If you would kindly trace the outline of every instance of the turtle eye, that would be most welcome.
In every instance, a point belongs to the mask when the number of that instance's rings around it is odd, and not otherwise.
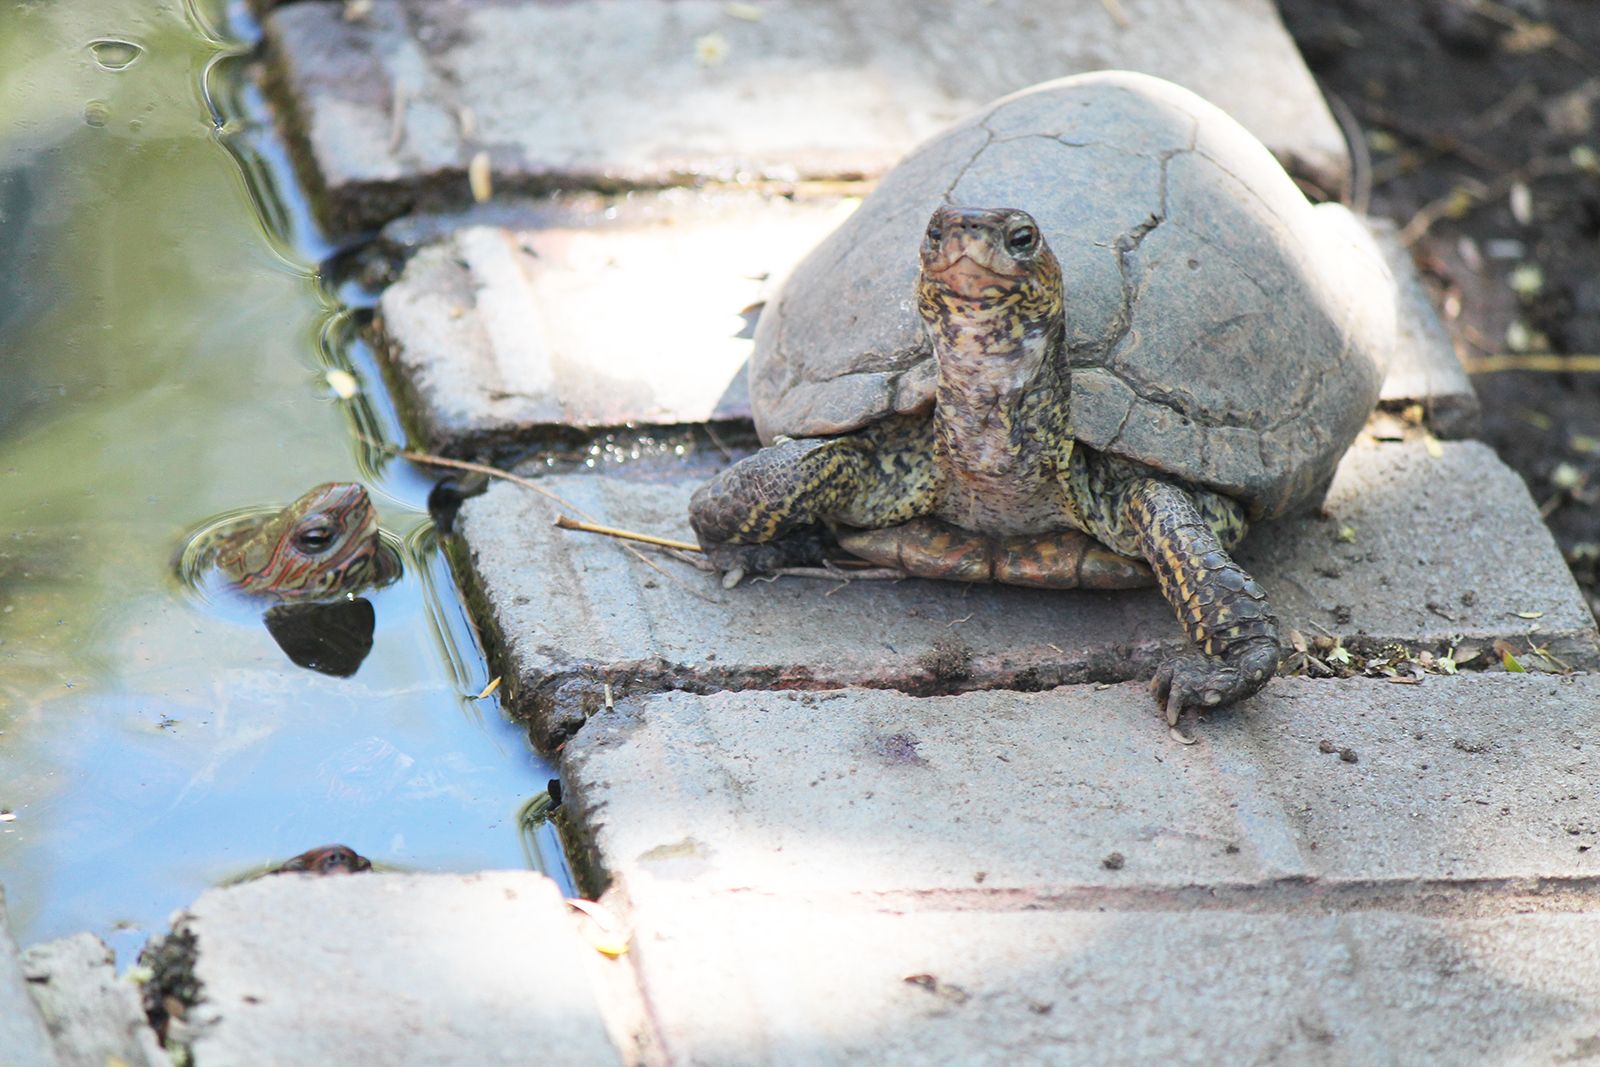
[[[926,232],[926,237],[929,243],[936,246],[941,243],[943,234],[942,227],[936,219],[930,223]]]
[[[1019,254],[1031,251],[1038,244],[1038,230],[1031,224],[1021,224],[1010,230],[1006,237],[1006,246],[1008,251],[1014,254]]]
[[[294,542],[297,549],[304,553],[314,555],[326,551],[335,541],[335,532],[332,526],[326,523],[316,523],[297,530],[294,536]]]

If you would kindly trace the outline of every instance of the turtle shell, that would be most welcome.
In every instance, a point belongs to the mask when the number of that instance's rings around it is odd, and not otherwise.
[[[1335,467],[1375,404],[1396,333],[1393,282],[1366,230],[1341,206],[1312,207],[1265,147],[1229,116],[1188,91],[1150,76],[1100,71],[1050,82],[1004,98],[921,146],[887,175],[856,212],[798,266],[758,324],[750,376],[753,411],[762,440],[846,433],[890,414],[927,411],[933,403],[936,368],[914,305],[919,242],[930,215],[939,204],[1021,208],[1037,219],[1064,272],[1072,434],[1084,444],[1233,496],[1256,518],[1273,517],[1321,500]]]

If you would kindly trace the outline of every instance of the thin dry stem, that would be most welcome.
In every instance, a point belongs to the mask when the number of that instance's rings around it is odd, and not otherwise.
[[[429,465],[446,467],[480,473],[507,481],[542,495],[590,522],[596,521],[593,517],[560,496],[531,480],[493,466],[410,450],[404,450],[379,442],[366,439],[371,444],[406,460]]]
[[[1600,373],[1600,354],[1585,354],[1569,355],[1549,353],[1533,353],[1525,354],[1503,353],[1489,356],[1462,355],[1462,363],[1468,374],[1483,374],[1510,371],[1527,371],[1557,373]]]
[[[656,536],[599,524],[577,521],[565,515],[558,515],[554,523],[559,528],[599,534],[625,540],[635,541],[660,547],[670,548],[685,552],[699,553],[703,551],[699,546],[688,542]]]
[[[409,450],[404,450],[367,438],[363,438],[371,445],[413,462],[470,471],[502,479],[540,494],[580,516],[590,524],[600,526],[593,517],[560,496],[528,479],[492,466]],[[619,546],[662,576],[695,597],[709,603],[720,603],[717,599],[691,587],[661,567],[633,545],[619,540]],[[558,516],[557,524],[561,525],[562,516]],[[638,535],[638,539],[643,539],[644,535]]]

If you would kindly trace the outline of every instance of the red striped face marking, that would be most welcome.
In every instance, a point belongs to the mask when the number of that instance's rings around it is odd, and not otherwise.
[[[254,530],[243,531],[224,544],[216,556],[217,566],[245,592],[285,599],[309,600],[330,597],[359,588],[373,577],[380,548],[377,515],[363,486],[352,483],[327,483],[314,488]]]

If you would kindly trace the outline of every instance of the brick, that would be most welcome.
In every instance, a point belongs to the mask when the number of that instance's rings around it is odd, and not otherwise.
[[[169,1062],[146,1018],[138,986],[129,979],[117,977],[113,952],[96,935],[81,933],[71,937],[35,946],[23,953],[22,964],[32,994],[51,1035],[62,1067],[103,1067],[116,1062],[131,1067],[168,1067]]]
[[[1052,901],[1117,904],[1124,894],[1169,893],[1173,908],[1189,886],[1256,900],[1255,890],[1309,881],[1374,897],[1418,887],[1544,879],[1600,887],[1600,827],[1592,801],[1600,792],[1600,752],[1587,742],[1587,724],[1600,700],[1600,679],[1499,674],[1430,678],[1416,687],[1372,679],[1279,679],[1245,705],[1195,726],[1196,746],[1171,745],[1141,686],[1067,687],[1043,693],[986,692],[925,699],[876,690],[652,695],[600,714],[563,751],[570,800],[596,863],[640,901],[667,885],[704,891],[843,896],[872,902],[958,896],[973,906],[1050,906]]]
[[[750,418],[749,400],[740,370],[750,352],[755,309],[801,256],[833,229],[854,203],[841,198],[801,203],[755,195],[708,196],[671,191],[617,200],[572,198],[528,209],[493,226],[469,224],[419,248],[380,300],[380,332],[403,393],[408,394],[422,436],[433,450],[461,454],[516,442],[540,441],[630,424],[661,425]],[[406,236],[422,228],[415,223],[390,230]]]
[[[48,1032],[33,1000],[7,923],[3,890],[0,890],[0,1049],[5,1067],[58,1067],[59,1062],[54,1053]]]
[[[558,505],[524,489],[501,483],[463,508],[459,526],[517,709],[536,720],[541,737],[553,742],[577,727],[609,682],[614,694],[655,689],[889,687],[917,693],[1002,687],[1034,690],[1064,683],[1145,677],[1186,643],[1170,609],[1155,592],[1056,592],[926,581],[829,583],[802,579],[755,582],[725,592],[713,577],[666,558],[654,570],[608,539],[553,528]],[[1594,622],[1520,480],[1481,443],[1446,443],[1436,459],[1422,446],[1363,443],[1347,454],[1324,507],[1328,516],[1288,520],[1253,531],[1238,556],[1267,590],[1285,625],[1311,638],[1328,631],[1367,651],[1394,643],[1443,653],[1464,639],[1482,649],[1495,639],[1534,640],[1574,667],[1600,664]],[[687,505],[695,479],[567,475],[541,481],[577,511],[608,525],[688,539]]]
[[[1471,438],[1478,434],[1481,412],[1477,395],[1457,356],[1451,339],[1437,312],[1407,249],[1400,242],[1394,225],[1385,219],[1365,220],[1395,279],[1398,339],[1395,354],[1379,400],[1390,409],[1401,409],[1413,403],[1422,404],[1430,429],[1445,438]]]
[[[597,953],[582,942],[554,884],[532,872],[487,872],[471,875],[379,874],[326,878],[277,876],[208,892],[178,918],[175,928],[199,939],[195,971],[204,997],[186,1016],[186,1035],[196,1064],[259,1064],[266,1049],[277,1064],[330,1065],[349,1063],[354,1048],[365,1061],[396,1065],[560,1063],[578,1065],[624,1062],[597,997]]]
[[[1054,1063],[1404,1065],[1447,1063],[1545,1064],[1592,1055],[1600,1020],[1600,967],[1592,950],[1600,922],[1594,914],[1520,915],[1468,920],[1381,912],[1340,915],[1182,913],[1153,910],[1011,911],[849,908],[815,901],[720,895],[689,900],[639,916],[637,964],[668,1060],[708,1065],[965,1064]]]
[[[941,1],[937,3],[772,0],[743,12],[717,0],[582,0],[566,3],[505,4],[488,0],[394,0],[350,22],[343,4],[311,0],[275,8],[264,18],[271,84],[325,216],[337,230],[369,227],[414,208],[466,200],[468,162],[479,150],[489,153],[496,188],[523,191],[680,183],[876,176],[932,133],[991,99],[1040,81],[1113,66],[1169,77],[1229,111],[1285,160],[1337,193],[1348,169],[1344,141],[1269,0],[1234,0],[1198,5],[1179,0],[1120,0],[1116,5]],[[1250,78],[1238,77],[1237,56],[1250,55]]]

